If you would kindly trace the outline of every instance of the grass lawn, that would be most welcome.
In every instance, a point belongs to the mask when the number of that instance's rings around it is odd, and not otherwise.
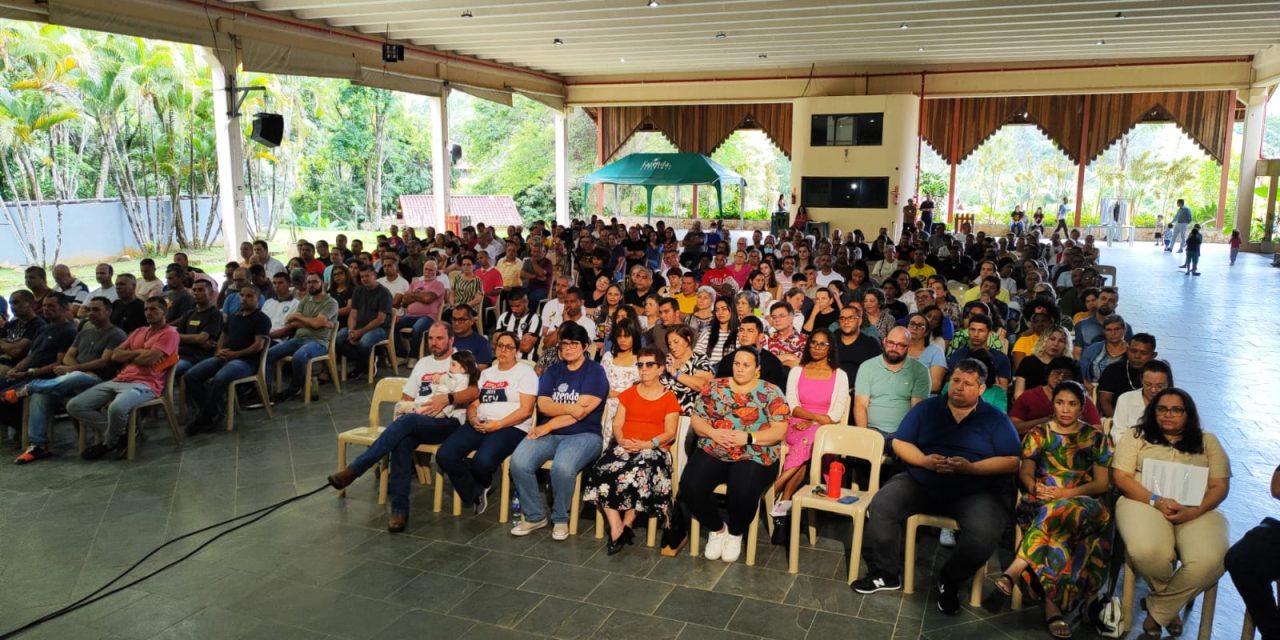
[[[296,255],[296,239],[304,238],[313,243],[324,239],[331,244],[339,233],[345,234],[351,240],[359,239],[371,250],[378,234],[385,232],[330,229],[321,230],[311,229],[277,229],[269,243],[273,256],[283,262]],[[192,265],[220,278],[226,261],[223,248],[219,245],[206,249],[187,252]],[[11,292],[24,287],[23,269],[0,267],[0,292],[7,297]],[[97,263],[69,263],[73,274],[92,289],[97,286],[94,280],[94,273]],[[134,258],[122,259],[112,263],[116,273],[130,272],[139,275],[138,264],[142,257]],[[162,276],[165,266],[172,261],[172,254],[164,256],[150,256],[157,262],[157,270]],[[53,285],[51,273],[49,285]]]

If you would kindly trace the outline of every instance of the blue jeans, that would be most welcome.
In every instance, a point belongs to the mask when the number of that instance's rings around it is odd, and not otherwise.
[[[434,319],[428,316],[417,317],[413,316],[403,316],[395,322],[395,333],[397,340],[396,352],[403,357],[416,357],[421,349],[420,345],[430,326],[434,323]],[[400,331],[405,328],[412,328],[412,333],[407,348],[403,348],[404,344],[400,339]]]
[[[31,381],[26,387],[29,398],[28,419],[27,428],[31,444],[35,446],[47,446],[51,409],[62,401],[100,383],[101,379],[95,373],[76,371],[55,378]]]
[[[221,417],[228,387],[232,381],[253,375],[257,369],[255,365],[240,359],[225,361],[214,358],[209,358],[198,363],[190,368],[184,376],[188,401],[197,408],[201,417],[211,420]]]
[[[437,455],[438,465],[449,477],[454,489],[465,504],[471,504],[491,485],[494,473],[500,469],[503,461],[510,457],[520,443],[526,439],[526,433],[514,427],[508,427],[486,434],[479,433],[470,425],[463,425],[450,435],[440,448]],[[468,461],[467,456],[475,451],[475,457]]]
[[[546,461],[553,461],[550,473],[553,496],[551,519],[552,523],[568,523],[577,474],[600,455],[602,448],[601,434],[596,432],[567,435],[558,435],[554,433],[535,439],[524,439],[511,456],[510,469],[513,483],[520,501],[524,518],[530,522],[542,521],[546,516],[546,506],[536,479],[536,473]]]
[[[356,344],[348,344],[347,339],[350,330],[346,328],[341,329],[336,337],[337,345],[336,349],[339,355],[347,358],[349,366],[355,366],[362,370],[376,344],[388,338],[386,329],[378,327],[362,335]]]
[[[68,414],[98,431],[105,426],[106,430],[105,441],[110,444],[127,433],[128,419],[133,408],[157,397],[147,385],[141,383],[106,381],[93,386],[71,399],[66,406]]]
[[[1175,223],[1172,236],[1172,240],[1167,244],[1166,248],[1171,250],[1174,242],[1179,244],[1177,251],[1182,252],[1184,248],[1187,233],[1188,223]]]
[[[314,358],[324,356],[327,352],[328,347],[327,343],[311,338],[293,338],[274,346],[269,349],[266,361],[266,381],[268,389],[272,388],[275,366],[282,358],[292,356],[291,366],[292,376],[289,388],[292,392],[302,388],[304,380],[309,373],[308,368],[308,362]]]
[[[392,512],[408,514],[409,509],[409,496],[410,482],[414,474],[414,452],[420,444],[441,444],[461,425],[456,419],[431,417],[411,412],[394,420],[368,449],[348,466],[360,476],[383,458],[390,455],[391,459],[388,488],[388,493]]]
[[[180,380],[184,377],[185,373],[191,369],[196,364],[201,361],[197,359],[193,359],[181,358],[175,365],[175,380]]]

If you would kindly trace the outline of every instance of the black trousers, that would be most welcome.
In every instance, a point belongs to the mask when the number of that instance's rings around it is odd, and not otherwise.
[[[1267,518],[1258,526],[1252,529],[1229,549],[1225,557],[1224,564],[1263,640],[1280,640],[1280,608],[1277,604],[1273,583],[1280,578],[1280,522],[1273,518]]]
[[[714,489],[720,484],[727,484],[726,497],[729,517],[728,530],[731,535],[744,535],[758,512],[761,497],[777,477],[777,462],[767,467],[751,461],[727,462],[714,458],[701,449],[695,449],[688,459],[680,481],[680,500],[686,505],[690,512],[708,532],[719,532],[724,526]]]
[[[864,555],[871,575],[901,577],[903,565],[903,540],[906,520],[913,515],[923,513],[954,518],[959,524],[961,533],[951,557],[941,570],[940,579],[945,585],[956,586],[962,583],[990,558],[1011,522],[1012,496],[1000,491],[977,492],[965,495],[945,495],[931,494],[907,473],[898,473],[882,486],[870,502],[866,526]]]

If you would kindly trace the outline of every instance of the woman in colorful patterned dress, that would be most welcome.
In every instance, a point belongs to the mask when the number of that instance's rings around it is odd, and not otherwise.
[[[676,325],[668,330],[666,337],[669,355],[661,381],[664,386],[675,394],[685,412],[692,411],[699,395],[713,377],[713,369],[706,357],[698,354],[693,349],[696,338],[694,330],[687,325]]]
[[[610,349],[602,355],[601,364],[609,381],[610,390],[602,423],[602,436],[606,447],[609,442],[609,437],[613,430],[613,418],[618,407],[618,399],[621,393],[635,385],[639,379],[637,367],[637,354],[640,348],[640,332],[637,325],[630,319],[624,318],[613,325],[609,337]]]
[[[1071,638],[1071,628],[1062,615],[1088,602],[1103,585],[1110,553],[1110,542],[1102,536],[1112,516],[1100,496],[1107,490],[1112,452],[1108,437],[1098,429],[1080,420],[1086,392],[1076,381],[1065,381],[1053,388],[1054,419],[1027,433],[1023,440],[1023,461],[1018,475],[1023,493],[1017,506],[1017,521],[1023,530],[1023,536],[1014,561],[996,581],[997,589],[1004,595],[1010,594],[1018,577],[1024,577],[1034,593],[1043,597],[1044,614],[1048,631],[1054,638]]]
[[[588,473],[583,496],[585,501],[595,503],[603,510],[609,526],[608,555],[614,555],[633,542],[632,526],[637,513],[666,513],[672,490],[670,447],[676,436],[680,406],[674,395],[662,386],[659,379],[666,357],[655,347],[645,347],[634,358],[640,381],[619,394],[616,413],[609,424],[613,438],[612,446],[607,448]]]
[[[710,560],[736,561],[741,552],[743,536],[756,515],[760,498],[776,477],[781,452],[779,445],[785,437],[790,410],[780,388],[759,378],[759,354],[750,347],[739,347],[732,352],[733,377],[712,379],[697,398],[690,425],[697,436],[696,446],[690,455],[681,476],[680,499],[702,526],[710,531],[704,556]],[[725,483],[728,523],[722,519],[714,488]]]

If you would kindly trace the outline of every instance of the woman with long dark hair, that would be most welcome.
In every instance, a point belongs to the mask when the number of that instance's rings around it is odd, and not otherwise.
[[[1071,628],[1063,617],[1089,601],[1105,584],[1111,541],[1104,536],[1112,514],[1099,497],[1107,491],[1112,453],[1109,439],[1101,430],[1080,420],[1087,394],[1081,384],[1070,380],[1058,383],[1052,390],[1053,418],[1025,434],[1018,478],[1022,491],[1015,514],[1024,532],[1013,562],[995,582],[1000,593],[1009,596],[1020,578],[1025,578],[1033,591],[1042,596],[1046,628],[1055,638],[1071,638]]]
[[[737,346],[737,334],[739,323],[739,316],[731,306],[728,299],[721,298],[714,303],[713,312],[713,320],[700,335],[694,349],[695,353],[705,356],[710,363],[718,363],[726,353]]]
[[[1159,637],[1162,627],[1175,637],[1181,634],[1183,625],[1180,613],[1185,604],[1201,592],[1216,584],[1223,573],[1223,560],[1228,547],[1226,518],[1216,509],[1228,497],[1231,473],[1229,457],[1214,434],[1203,431],[1194,401],[1186,391],[1170,386],[1154,396],[1132,434],[1118,443],[1112,469],[1121,495],[1116,507],[1116,523],[1137,573],[1146,578],[1151,588],[1144,605],[1148,614],[1141,627],[1145,637]],[[1173,469],[1184,481],[1207,472],[1207,480],[1175,495],[1177,486],[1161,486],[1153,472],[1156,462],[1182,465]]]
[[[607,441],[612,429],[612,417],[617,408],[617,399],[621,393],[635,384],[639,378],[636,366],[636,354],[641,347],[639,327],[632,321],[625,318],[612,325],[608,341],[611,348],[602,355],[601,364],[611,385],[602,424],[602,437]]]

